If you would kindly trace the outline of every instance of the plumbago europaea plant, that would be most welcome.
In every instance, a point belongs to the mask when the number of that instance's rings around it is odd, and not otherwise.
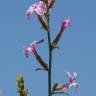
[[[77,74],[76,72],[70,72],[65,70],[64,72],[65,74],[69,79],[67,83],[62,84],[54,83],[52,87],[52,85],[51,80],[52,82],[51,78],[52,70],[51,71],[52,67],[52,60],[53,50],[58,47],[57,45],[62,35],[66,28],[67,29],[70,25],[70,18],[68,17],[67,19],[63,20],[62,19],[61,27],[59,33],[58,33],[53,41],[51,41],[51,37],[49,36],[51,36],[50,27],[50,8],[52,12],[52,9],[56,1],[57,0],[40,0],[36,3],[31,5],[28,9],[26,13],[26,18],[30,19],[31,16],[33,12],[35,13],[42,27],[46,32],[48,39],[48,44],[49,60],[48,64],[44,61],[37,51],[36,49],[38,45],[44,42],[44,39],[36,40],[34,40],[30,45],[29,43],[29,47],[24,47],[23,50],[26,57],[27,58],[28,58],[30,53],[33,53],[36,59],[41,66],[42,67],[35,69],[38,70],[45,70],[48,74],[48,96],[51,96],[55,94],[62,94],[62,93],[66,95],[70,95],[65,91],[72,87],[76,88],[77,91],[78,89],[78,84],[76,80]],[[18,88],[18,92],[20,96],[27,96],[28,94],[28,88],[27,90],[24,86],[24,82],[22,74],[19,74],[17,78]]]

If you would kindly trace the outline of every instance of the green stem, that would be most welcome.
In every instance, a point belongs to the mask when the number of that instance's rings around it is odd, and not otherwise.
[[[52,59],[52,53],[50,45],[51,43],[50,44],[50,39],[48,39],[49,45],[49,65],[48,78],[48,82],[49,90],[48,88],[49,92],[48,90],[49,95],[47,96],[52,96],[51,91],[51,71]],[[50,36],[50,35],[49,34],[49,36]]]
[[[47,11],[47,20],[48,32],[47,31],[48,40],[49,52],[49,64],[48,77],[48,96],[52,96],[51,89],[51,70],[52,60],[52,56],[51,43],[50,30],[50,24],[49,20],[50,22],[49,17],[49,8]],[[47,6],[47,8],[48,8],[48,7]]]
[[[19,94],[21,95],[19,96],[24,96],[23,92]]]

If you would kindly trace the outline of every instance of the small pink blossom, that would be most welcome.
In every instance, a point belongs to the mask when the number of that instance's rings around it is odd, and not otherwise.
[[[61,37],[65,29],[66,28],[70,26],[70,18],[68,17],[69,18],[62,21],[62,22],[60,31],[57,35],[52,43],[53,46],[56,46],[59,41],[59,40]]]
[[[68,71],[64,71],[65,75],[67,75],[67,76],[69,79],[69,81],[63,85],[63,89],[66,90],[64,89],[68,89],[72,87],[76,88],[77,91],[78,89],[78,83],[76,81],[77,73],[75,72],[72,73]]]
[[[39,3],[32,4],[28,9],[26,13],[26,17],[29,18],[30,18],[33,12],[37,13],[36,14],[41,16],[45,14],[43,13],[46,13],[46,5],[43,1],[39,1]]]
[[[45,40],[43,39],[42,39],[38,41],[34,40],[30,45],[30,47],[25,48],[24,46],[23,50],[26,57],[27,59],[28,57],[30,52],[31,54],[32,50],[34,50],[37,46],[39,44],[43,42]]]
[[[63,20],[61,26],[61,32],[63,32],[66,27],[67,29],[70,25],[70,17],[68,17],[68,19]]]
[[[29,55],[29,54],[31,51],[31,47],[25,48],[24,46],[23,50],[26,57],[27,59]]]
[[[33,52],[33,53],[35,57],[39,63],[44,69],[48,71],[48,65],[45,63],[36,50],[37,45],[45,41],[43,40],[45,39],[42,39],[38,41],[33,41],[31,44],[30,43],[31,47],[25,48],[23,48],[26,58],[28,58],[29,53],[32,52]]]

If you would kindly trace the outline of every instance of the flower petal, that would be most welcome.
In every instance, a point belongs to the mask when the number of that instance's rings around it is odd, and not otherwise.
[[[29,52],[31,52],[31,48],[29,47],[27,48],[23,48],[24,53],[26,57],[27,59],[29,55]]]
[[[43,40],[45,39],[40,39],[42,40],[37,40],[39,41],[35,40],[29,45],[35,48],[37,47],[37,45],[45,41]]]

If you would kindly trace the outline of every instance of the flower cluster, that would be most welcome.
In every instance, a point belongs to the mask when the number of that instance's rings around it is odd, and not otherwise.
[[[37,13],[36,14],[41,16],[45,14],[43,13],[46,13],[46,4],[42,1],[40,0],[39,3],[33,4],[31,4],[33,5],[29,7],[26,13],[26,17],[29,18],[30,18],[33,12]]]
[[[36,14],[41,16],[45,14],[43,13],[46,13],[47,9],[46,1],[45,3],[44,0],[39,0],[39,2],[31,5],[28,9],[26,13],[26,17],[29,18],[30,18],[33,12],[37,13]],[[53,5],[55,1],[56,0],[48,0],[48,6],[50,9]]]

